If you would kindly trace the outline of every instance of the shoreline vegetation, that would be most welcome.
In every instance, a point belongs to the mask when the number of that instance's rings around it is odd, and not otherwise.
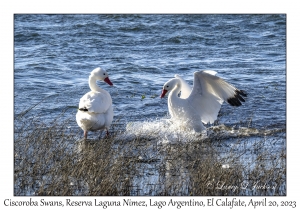
[[[116,119],[111,127],[112,135],[107,138],[88,140],[82,140],[82,131],[78,128],[74,129],[70,126],[70,120],[63,120],[59,116],[49,123],[45,123],[38,118],[27,114],[15,118],[14,141],[14,196],[32,195],[43,196],[70,196],[74,195],[79,196],[85,195],[96,196],[138,196],[142,195],[153,196],[247,196],[286,195],[286,146],[278,143],[285,140],[285,130],[278,131],[275,135],[259,133],[247,138],[242,135],[229,138],[217,133],[206,138],[192,141],[178,139],[178,141],[165,144],[159,144],[157,139],[143,135],[136,135],[126,138],[125,131],[118,128],[119,123]]]

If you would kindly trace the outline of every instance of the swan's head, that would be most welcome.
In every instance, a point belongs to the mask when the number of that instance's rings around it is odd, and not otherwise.
[[[91,72],[91,76],[96,78],[97,80],[101,80],[106,82],[108,84],[112,86],[113,84],[110,80],[108,76],[108,74],[105,70],[100,68],[101,67],[99,67],[95,69]]]
[[[176,85],[180,84],[179,83],[178,79],[175,78],[170,80],[164,84],[160,98],[163,98],[167,92],[171,90],[176,87]]]

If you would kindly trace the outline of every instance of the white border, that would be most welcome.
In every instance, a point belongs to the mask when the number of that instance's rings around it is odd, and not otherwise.
[[[214,13],[283,13],[287,14],[287,122],[287,197],[268,197],[267,200],[297,200],[299,206],[300,204],[297,194],[300,186],[297,176],[300,172],[299,165],[299,141],[297,133],[298,125],[297,117],[299,116],[299,100],[298,73],[300,69],[298,61],[300,57],[298,50],[300,49],[299,42],[300,32],[299,28],[300,17],[296,1],[289,2],[285,1],[257,0],[247,1],[217,1],[213,0],[204,2],[187,0],[183,1],[174,0],[164,1],[160,0],[144,1],[137,0],[125,1],[117,0],[101,1],[87,0],[78,2],[58,0],[46,1],[29,0],[25,1],[17,0],[2,0],[0,4],[1,45],[1,81],[0,85],[1,109],[0,127],[2,145],[0,146],[1,164],[1,176],[0,205],[4,205],[4,199],[26,200],[30,197],[13,197],[13,108],[13,14],[18,13]],[[100,197],[104,200],[121,200],[121,197]],[[49,200],[53,199],[65,201],[66,197],[44,197]],[[93,197],[69,197],[75,200],[93,199]],[[136,200],[146,200],[152,197],[135,197]],[[155,199],[160,199],[168,201],[170,197],[155,197]],[[238,197],[243,200],[249,201],[252,197]],[[198,199],[206,201],[210,197],[201,197]],[[176,199],[184,198],[189,199],[189,197],[176,197]],[[43,197],[35,197],[37,201]],[[253,197],[257,200],[261,197]]]

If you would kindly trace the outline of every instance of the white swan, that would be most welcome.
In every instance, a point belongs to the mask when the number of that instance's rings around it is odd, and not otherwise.
[[[106,129],[107,135],[109,134],[108,131],[113,119],[113,113],[112,100],[110,94],[106,91],[97,86],[96,81],[99,80],[105,81],[107,83],[112,86],[113,85],[109,79],[107,72],[99,67],[92,71],[89,77],[89,86],[91,91],[87,93],[80,99],[78,111],[76,115],[76,120],[79,127],[81,127],[84,132],[84,138],[87,139],[88,131],[93,131]]]
[[[160,97],[163,98],[166,93],[170,91],[168,98],[168,109],[172,119],[184,126],[197,132],[205,131],[206,129],[203,123],[213,123],[217,118],[218,113],[224,100],[232,106],[238,106],[242,105],[241,102],[245,102],[244,97],[248,95],[243,91],[236,88],[222,79],[216,76],[217,72],[209,70],[204,71],[200,71],[194,72],[194,85],[192,89],[183,78],[177,75],[172,79],[165,83]]]

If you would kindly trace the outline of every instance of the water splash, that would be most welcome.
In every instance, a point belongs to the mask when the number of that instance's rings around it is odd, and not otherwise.
[[[187,129],[181,121],[175,121],[171,119],[163,118],[152,121],[146,121],[128,122],[126,126],[125,132],[117,138],[131,140],[137,138],[141,138],[151,140],[157,139],[158,143],[159,144],[173,143],[180,142],[189,142],[200,141],[217,138],[219,139],[240,138],[246,138],[252,136],[266,136],[271,135],[275,133],[284,132],[285,130],[281,128],[265,129],[261,129],[248,127],[234,126],[227,126],[223,124],[219,125],[211,126],[207,126],[207,130],[200,133],[190,129]]]

